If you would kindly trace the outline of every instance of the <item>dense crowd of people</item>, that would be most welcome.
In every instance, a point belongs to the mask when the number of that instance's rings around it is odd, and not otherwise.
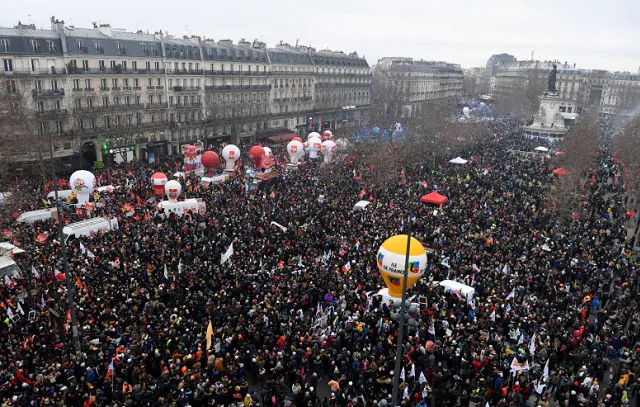
[[[408,294],[427,299],[420,309],[417,327],[407,326],[399,392],[402,406],[551,406],[612,407],[631,403],[638,388],[638,269],[626,240],[623,176],[606,151],[601,152],[584,188],[575,219],[560,219],[547,202],[554,184],[554,159],[524,157],[512,152],[532,147],[519,134],[519,122],[504,118],[491,123],[491,135],[456,152],[471,160],[463,166],[447,164],[453,151],[435,152],[417,164],[397,165],[395,182],[380,185],[374,166],[357,159],[338,160],[329,166],[308,161],[263,189],[251,191],[243,174],[235,174],[227,183],[203,187],[194,176],[183,181],[183,196],[206,201],[207,214],[166,215],[156,212],[149,177],[158,170],[171,175],[180,165],[180,159],[171,157],[155,164],[131,163],[95,172],[99,183],[119,188],[95,197],[95,206],[64,211],[65,223],[96,216],[118,217],[120,229],[68,242],[70,293],[55,272],[64,272],[55,220],[24,224],[5,219],[4,229],[12,231],[11,241],[26,252],[14,255],[23,276],[13,276],[1,286],[3,320],[0,339],[0,397],[3,406],[230,406],[390,406],[398,327],[392,306],[369,294],[384,286],[376,267],[376,252],[386,237],[405,232],[410,218],[414,235],[430,252],[426,275]],[[20,211],[42,208],[45,188],[24,181],[17,187],[34,199],[18,203]],[[75,300],[81,352],[76,354],[67,309],[67,295]],[[473,299],[433,284],[448,278],[474,287]],[[435,189],[449,198],[442,208],[421,204],[419,197]],[[360,196],[372,201],[365,211],[352,210]],[[219,263],[232,242],[234,252],[229,262]],[[123,208],[126,203],[136,207],[130,217]],[[48,236],[44,244],[35,240],[40,233]]]

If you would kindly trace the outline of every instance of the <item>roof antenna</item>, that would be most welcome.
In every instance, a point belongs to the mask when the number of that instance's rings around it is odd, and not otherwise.
[[[32,15],[28,14],[29,24],[30,26],[32,23],[31,16]]]

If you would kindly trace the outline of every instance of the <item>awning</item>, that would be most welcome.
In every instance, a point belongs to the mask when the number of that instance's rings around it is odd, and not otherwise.
[[[272,142],[287,142],[291,140],[294,137],[298,136],[297,133],[291,132],[293,133],[289,133],[280,135],[266,137],[266,139],[270,140]]]

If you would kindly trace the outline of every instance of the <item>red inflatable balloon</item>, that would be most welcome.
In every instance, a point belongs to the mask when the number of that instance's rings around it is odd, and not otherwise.
[[[220,162],[219,156],[216,152],[212,151],[207,151],[202,154],[201,160],[202,166],[206,169],[208,173],[212,173],[215,168],[219,166]]]
[[[298,141],[302,143],[303,142],[301,138],[299,137],[294,137],[293,136],[292,141],[296,140],[294,141]]]
[[[262,158],[265,155],[263,147],[259,145],[257,145],[250,148],[249,152],[249,156],[253,161],[254,165],[254,169],[256,169],[256,170],[261,168]]]

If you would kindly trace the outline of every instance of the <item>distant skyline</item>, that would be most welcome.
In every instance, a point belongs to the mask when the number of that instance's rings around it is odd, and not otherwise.
[[[187,2],[139,0],[135,1],[115,0],[105,2],[22,0],[4,8],[0,16],[0,26],[13,27],[20,21],[26,24],[30,22],[41,28],[50,29],[49,17],[54,16],[69,25],[90,28],[94,21],[130,31],[143,30],[151,33],[161,30],[174,36],[197,35],[214,39],[261,40],[273,48],[281,40],[292,45],[298,40],[300,44],[314,46],[318,51],[327,48],[348,53],[355,51],[373,65],[382,57],[396,56],[456,63],[466,68],[484,66],[491,54],[512,53],[518,60],[529,60],[533,50],[535,59],[565,61],[580,68],[599,69],[637,73],[640,65],[640,27],[635,20],[640,13],[640,2],[633,0],[590,0],[557,2],[550,0],[527,2],[500,0],[468,1],[397,0],[392,2],[380,0],[328,0],[308,3],[291,0],[274,0],[267,2],[253,0],[221,1],[194,0]]]

